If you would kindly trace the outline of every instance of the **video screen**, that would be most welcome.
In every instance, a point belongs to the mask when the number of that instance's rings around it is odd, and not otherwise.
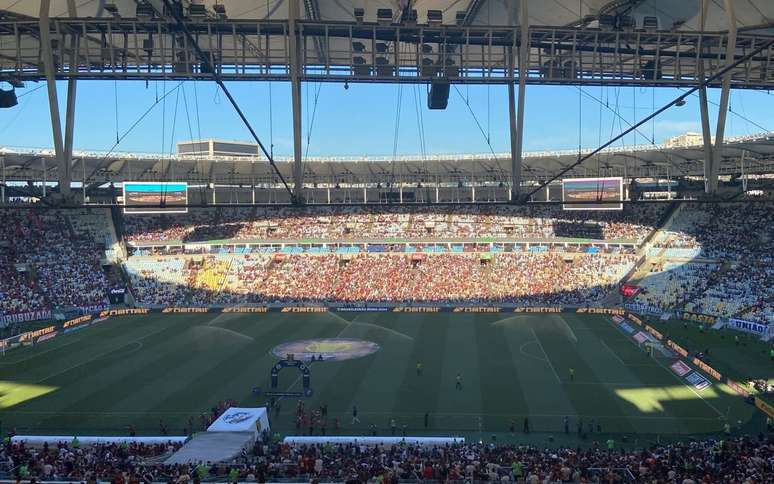
[[[187,213],[188,193],[187,183],[183,182],[124,182],[123,187],[123,193],[124,213],[129,214],[175,213]]]
[[[562,179],[562,197],[564,210],[623,210],[623,179],[619,177],[612,177],[608,178],[586,178]]]

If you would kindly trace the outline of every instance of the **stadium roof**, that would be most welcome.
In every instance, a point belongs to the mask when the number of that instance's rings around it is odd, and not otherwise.
[[[675,26],[684,31],[700,31],[700,0],[531,0],[528,6],[530,25],[551,26],[578,26],[585,16],[626,10],[631,16],[650,15],[658,17],[663,29],[668,30]],[[411,9],[416,9],[418,22],[426,22],[428,9],[442,11],[444,24],[455,25],[457,12],[463,12],[469,16],[468,25],[503,25],[508,17],[506,0],[412,0]],[[394,20],[399,19],[407,0],[304,0],[305,10],[302,14],[307,20],[354,21],[354,8],[364,8],[365,18],[376,19],[378,9],[392,9]],[[223,4],[227,17],[233,19],[253,19],[284,20],[288,18],[287,0],[183,0],[185,6],[194,3],[203,4],[210,15],[214,15],[213,4]],[[738,29],[772,28],[774,19],[774,3],[769,0],[732,0]],[[73,0],[76,11],[75,17],[86,18],[114,17],[107,5],[114,4],[120,17],[130,18],[136,16],[138,0]],[[0,10],[20,17],[38,18],[41,0],[1,0]],[[726,31],[728,26],[723,0],[708,1],[706,31]],[[70,17],[68,10],[69,1],[52,1],[51,17]],[[161,12],[163,0],[148,0]],[[519,0],[514,0],[518,10]]]
[[[470,183],[508,182],[510,175],[510,153],[490,154],[440,154],[427,156],[369,157],[307,157],[304,164],[306,183],[335,183],[370,184],[396,182],[456,183],[461,180]],[[276,179],[264,158],[228,157],[223,156],[210,158],[134,153],[108,153],[76,151],[73,156],[72,172],[74,181],[81,181],[85,177],[87,183],[159,180],[230,184],[275,183]],[[682,177],[703,177],[703,146],[668,147],[663,144],[610,148],[565,176]],[[728,139],[721,150],[722,160],[719,175],[739,175],[744,167],[744,173],[774,173],[774,135],[760,134]],[[53,150],[14,149],[0,147],[0,159],[4,162],[6,180],[55,180],[57,176]],[[578,151],[561,151],[525,153],[523,172],[525,181],[548,179],[578,159]],[[293,161],[289,158],[276,158],[280,171],[288,178],[291,173]]]
[[[425,82],[441,75],[457,83],[504,83],[517,77],[513,56],[521,42],[517,35],[521,5],[527,5],[531,49],[527,61],[527,83],[631,84],[691,86],[702,76],[697,65],[702,64],[709,78],[725,66],[729,19],[722,0],[708,1],[703,27],[700,0],[535,0],[510,2],[502,0],[303,0],[296,30],[301,39],[300,72],[302,79],[395,82]],[[58,78],[76,77],[88,79],[212,78],[208,69],[180,36],[180,28],[164,8],[164,0],[61,0],[52,2],[50,30],[59,43],[53,47]],[[288,0],[182,0],[184,23],[225,80],[287,79],[290,74]],[[738,33],[735,58],[766,48],[733,70],[734,87],[774,88],[774,69],[770,69],[774,28],[774,3],[769,0],[730,0]],[[0,0],[0,74],[13,79],[43,80],[40,58],[40,0]],[[153,16],[138,14],[138,4],[154,6]],[[356,21],[355,9],[363,9],[363,18]],[[217,4],[225,9],[219,17],[213,6]],[[192,3],[204,6],[204,10],[190,10]]]

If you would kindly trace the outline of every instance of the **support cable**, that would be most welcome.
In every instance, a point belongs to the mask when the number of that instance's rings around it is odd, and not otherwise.
[[[479,121],[469,102],[465,98],[460,91],[456,85],[453,86],[455,90],[465,104],[474,121],[486,143],[494,159],[496,159],[496,155],[491,144],[490,139],[487,134],[482,125]]]
[[[190,32],[185,22],[180,16],[179,12],[175,9],[171,0],[163,0],[164,5],[186,37],[189,43],[194,49],[201,62],[201,69],[211,74],[215,82],[219,85],[253,138],[259,146],[273,170],[290,196],[292,202],[296,203],[296,197],[276,164],[274,159],[261,141],[254,129],[223,81],[216,69],[211,63],[209,58],[203,51],[196,40]]]
[[[320,94],[322,85],[322,82],[318,82],[315,91],[314,101],[311,116],[307,120],[307,126],[306,147],[304,155],[304,159],[308,159],[309,148],[310,150],[311,137],[316,117],[316,113]]]
[[[624,137],[693,94],[726,74],[740,65],[748,61],[765,50],[774,45],[774,39],[771,39],[761,45],[747,54],[741,57],[730,64],[719,70],[713,75],[706,78],[700,83],[644,118],[594,150],[563,169],[558,173],[540,184],[524,196],[522,200],[527,200],[550,183],[560,178],[564,175]]]
[[[134,122],[120,138],[113,145],[107,153],[101,157],[101,162],[95,166],[99,167],[95,169],[88,178],[94,175],[104,161],[110,156],[120,143],[122,141],[132,132],[135,127],[139,125],[158,103],[174,92],[177,92],[182,85],[183,81],[180,81],[176,87],[163,95],[159,100],[154,102],[151,106],[147,108],[145,112],[141,115]]]

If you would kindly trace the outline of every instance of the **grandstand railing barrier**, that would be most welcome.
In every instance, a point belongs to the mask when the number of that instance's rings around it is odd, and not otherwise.
[[[313,445],[329,443],[332,444],[357,444],[371,446],[382,446],[401,445],[405,444],[423,446],[442,446],[458,444],[465,444],[465,437],[431,437],[409,436],[402,437],[392,436],[287,436],[283,439],[283,443],[295,445]]]
[[[146,445],[173,443],[185,443],[188,438],[187,436],[145,436],[141,437],[121,436],[98,436],[66,435],[17,435],[10,438],[12,443],[23,443],[31,445],[41,445],[45,443],[54,444],[62,442],[69,443],[77,438],[81,445],[108,444],[148,444]]]

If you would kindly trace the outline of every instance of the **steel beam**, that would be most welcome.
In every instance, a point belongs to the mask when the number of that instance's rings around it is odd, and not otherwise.
[[[707,192],[713,196],[717,191],[719,170],[721,162],[723,142],[730,95],[730,89],[732,77],[732,72],[728,71],[722,78],[722,83],[720,100],[718,110],[717,126],[715,136],[715,142],[712,159],[709,172],[709,178],[707,182],[708,188]],[[734,57],[736,50],[736,42],[737,32],[736,17],[732,0],[724,0],[724,4],[728,22],[728,34],[726,44],[726,66],[734,64]]]
[[[300,81],[418,83],[429,82],[436,73],[422,66],[423,55],[395,57],[396,69],[366,69],[374,62],[371,42],[398,43],[403,52],[428,44],[438,53],[443,45],[455,63],[449,78],[456,84],[506,84],[516,81],[515,69],[510,69],[506,54],[519,30],[517,26],[395,25],[383,26],[365,23],[301,20],[296,16],[297,49],[300,53]],[[700,60],[708,61],[706,75],[710,77],[726,64],[723,33],[701,31],[671,32],[613,31],[564,27],[534,27],[529,28],[529,45],[533,54],[529,58],[526,84],[692,87],[697,84]],[[57,78],[110,79],[212,79],[211,75],[198,69],[189,59],[182,64],[178,56],[192,53],[173,41],[180,29],[166,18],[156,20],[56,18],[50,20],[53,31],[82,37],[77,68],[71,73],[66,57],[57,64]],[[217,46],[218,78],[224,81],[290,80],[289,21],[240,20],[228,19],[216,22],[185,19],[186,30],[204,46]],[[34,65],[38,63],[40,49],[38,21],[0,20],[0,79],[40,80],[46,77]],[[769,49],[733,69],[732,88],[774,88],[774,78],[766,75],[772,56]],[[748,50],[764,43],[769,39],[759,34],[744,32],[737,36],[736,51]],[[642,74],[645,61],[655,68],[659,76]],[[325,64],[321,64],[317,50],[318,43],[324,47]],[[146,53],[143,43],[152,36],[155,45]],[[353,52],[353,42],[365,45],[365,52]],[[717,78],[710,87],[720,87],[723,81]]]
[[[77,78],[71,77],[68,81],[65,121],[64,148],[64,166],[67,172],[67,177],[72,179],[73,153],[73,144],[75,121],[76,98],[77,88]],[[79,38],[73,35],[70,40],[70,72],[76,69]],[[73,0],[68,0],[68,6],[69,12],[72,17],[77,15],[76,8]],[[82,196],[85,204],[85,175],[84,175]],[[62,186],[62,180],[60,174],[60,186]]]
[[[521,39],[519,47],[519,61],[518,65],[519,73],[519,87],[516,111],[515,130],[516,138],[511,147],[512,156],[511,175],[511,200],[516,201],[521,201],[521,181],[524,123],[525,100],[529,53],[530,52],[529,43],[528,1],[522,0],[520,4],[520,19]],[[513,85],[512,82],[509,86],[509,109],[513,110]],[[510,129],[514,129],[512,120]]]
[[[56,68],[53,57],[50,30],[50,0],[41,0],[39,21],[41,52],[45,73],[54,146],[58,168],[58,178],[60,193],[63,197],[68,197],[70,193],[71,173],[64,146],[56,85]]]
[[[302,119],[301,79],[300,72],[301,68],[299,46],[299,38],[297,30],[297,22],[299,10],[298,0],[288,0],[289,14],[289,33],[290,69],[293,125],[294,158],[293,173],[293,193],[296,203],[303,203],[303,191],[304,173],[302,155]]]

